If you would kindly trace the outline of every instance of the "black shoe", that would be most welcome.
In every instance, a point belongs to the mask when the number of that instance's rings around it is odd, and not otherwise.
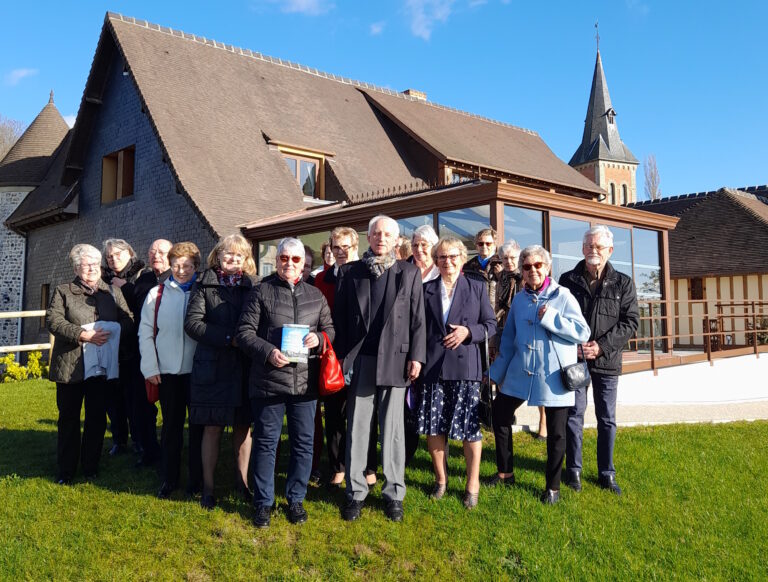
[[[394,500],[390,500],[386,502],[385,513],[390,520],[394,522],[401,522],[403,518],[404,514],[403,504],[402,501]]]
[[[156,495],[158,499],[169,499],[172,493],[175,488],[169,484],[164,482],[161,486]]]
[[[71,479],[62,477],[61,477],[57,479],[56,484],[61,485],[71,485]]]
[[[111,456],[116,456],[122,454],[126,452],[126,445],[114,444],[110,449],[108,453]]]
[[[135,466],[136,468],[153,467],[157,463],[158,459],[145,453],[136,461]]]
[[[599,485],[601,488],[609,490],[615,494],[620,496],[623,492],[616,482],[615,475],[605,475],[599,477]]]
[[[297,502],[289,505],[287,512],[287,517],[289,521],[293,524],[299,524],[307,522],[308,517],[307,513],[303,506],[302,502]]]
[[[188,484],[185,490],[186,497],[190,498],[194,497],[202,492],[202,488],[200,484]]]
[[[495,487],[500,485],[507,486],[511,486],[515,484],[515,478],[514,474],[507,477],[502,477],[497,473],[490,478],[486,481],[486,485],[491,487]]]
[[[319,486],[321,481],[322,475],[320,471],[316,470],[311,473],[309,480],[309,484],[315,486]]]
[[[581,474],[580,470],[576,469],[568,469],[566,473],[565,485],[577,492],[582,491]]]
[[[200,506],[205,509],[209,510],[213,510],[216,505],[216,498],[212,495],[202,494],[200,501]]]
[[[332,491],[336,491],[341,489],[343,485],[344,481],[343,479],[341,482],[335,483],[331,481],[330,480],[327,484],[327,488]]]
[[[560,497],[559,489],[558,491],[546,489],[540,497],[541,502],[547,505],[553,505],[559,501]]]
[[[253,494],[247,486],[241,484],[241,485],[236,488],[236,493],[240,498],[246,502],[250,503],[253,498]]]
[[[268,506],[260,506],[255,509],[255,513],[252,519],[254,526],[260,529],[269,527],[271,519],[271,515],[272,507]]]
[[[132,445],[133,452],[139,456],[143,455],[144,451],[143,447],[138,443],[134,442]]]
[[[349,499],[346,504],[342,510],[342,518],[346,521],[354,521],[360,518],[361,512],[364,505],[364,501],[358,501],[353,499]]]

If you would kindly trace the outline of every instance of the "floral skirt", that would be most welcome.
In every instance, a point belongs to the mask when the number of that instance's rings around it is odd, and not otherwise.
[[[478,441],[482,439],[479,416],[480,391],[481,383],[474,381],[439,381],[438,383],[421,386],[417,409],[418,419],[418,433],[428,435],[447,435],[449,439],[463,441]]]

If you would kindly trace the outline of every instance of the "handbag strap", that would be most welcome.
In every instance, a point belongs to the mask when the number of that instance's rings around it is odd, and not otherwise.
[[[561,361],[559,357],[559,354],[554,343],[552,339],[551,333],[545,328],[544,328],[549,340],[553,350],[556,355],[557,360],[561,371],[563,368]],[[583,347],[580,342],[577,346],[577,352],[581,349],[581,355],[582,361],[586,359],[584,356]]]
[[[156,338],[157,336],[157,326],[158,314],[164,288],[164,284],[160,282],[155,303],[154,315],[153,332],[153,343],[155,350],[157,362],[159,366],[159,354],[157,350]]]
[[[329,338],[326,332],[325,331],[321,331],[322,337],[323,335],[324,343],[323,348],[321,353],[321,357],[325,355],[330,349],[330,345],[331,345]]]

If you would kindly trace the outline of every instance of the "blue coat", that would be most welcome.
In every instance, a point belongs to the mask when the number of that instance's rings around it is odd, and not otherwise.
[[[568,290],[551,280],[549,285],[539,297],[525,290],[517,294],[513,300],[503,333],[498,356],[490,367],[490,378],[500,386],[501,393],[528,401],[528,406],[573,406],[575,401],[574,393],[565,389],[562,383],[557,357],[552,348],[556,347],[562,366],[577,362],[577,344],[585,342],[589,339],[590,331],[577,302]],[[543,318],[539,319],[537,313],[543,302],[548,306]]]
[[[441,278],[424,283],[424,296],[426,321],[427,351],[426,361],[421,381],[428,385],[437,382],[439,378],[446,380],[460,380],[481,381],[482,373],[478,344],[484,341],[486,330],[490,339],[496,332],[495,316],[489,300],[486,285],[483,281],[473,280],[461,275],[457,281],[447,323],[465,326],[470,330],[470,336],[454,350],[448,350],[443,346],[442,341],[449,331],[443,321],[441,294]]]

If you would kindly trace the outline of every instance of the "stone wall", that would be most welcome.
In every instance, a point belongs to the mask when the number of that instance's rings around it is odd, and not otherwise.
[[[107,87],[90,139],[83,172],[80,179],[79,216],[75,219],[34,230],[27,236],[27,271],[24,304],[27,309],[40,309],[42,285],[49,284],[51,290],[74,277],[67,254],[75,243],[88,243],[100,248],[103,240],[110,237],[124,238],[133,246],[139,258],[146,262],[147,250],[153,240],[163,237],[173,241],[189,240],[198,244],[204,259],[215,243],[215,238],[183,194],[177,192],[176,183],[168,165],[163,161],[163,153],[148,117],[142,110],[141,103],[131,77],[122,75],[123,63],[118,55],[111,65]],[[135,146],[135,169],[134,192],[132,196],[105,205],[101,203],[102,157],[130,146]],[[32,342],[47,336],[38,319],[25,321],[24,332],[25,341]]]
[[[25,238],[4,226],[4,222],[26,197],[29,189],[24,188],[19,191],[0,191],[0,311],[4,312],[22,310],[22,301],[25,249]],[[17,319],[0,319],[0,345],[4,346],[17,345],[19,339]]]

